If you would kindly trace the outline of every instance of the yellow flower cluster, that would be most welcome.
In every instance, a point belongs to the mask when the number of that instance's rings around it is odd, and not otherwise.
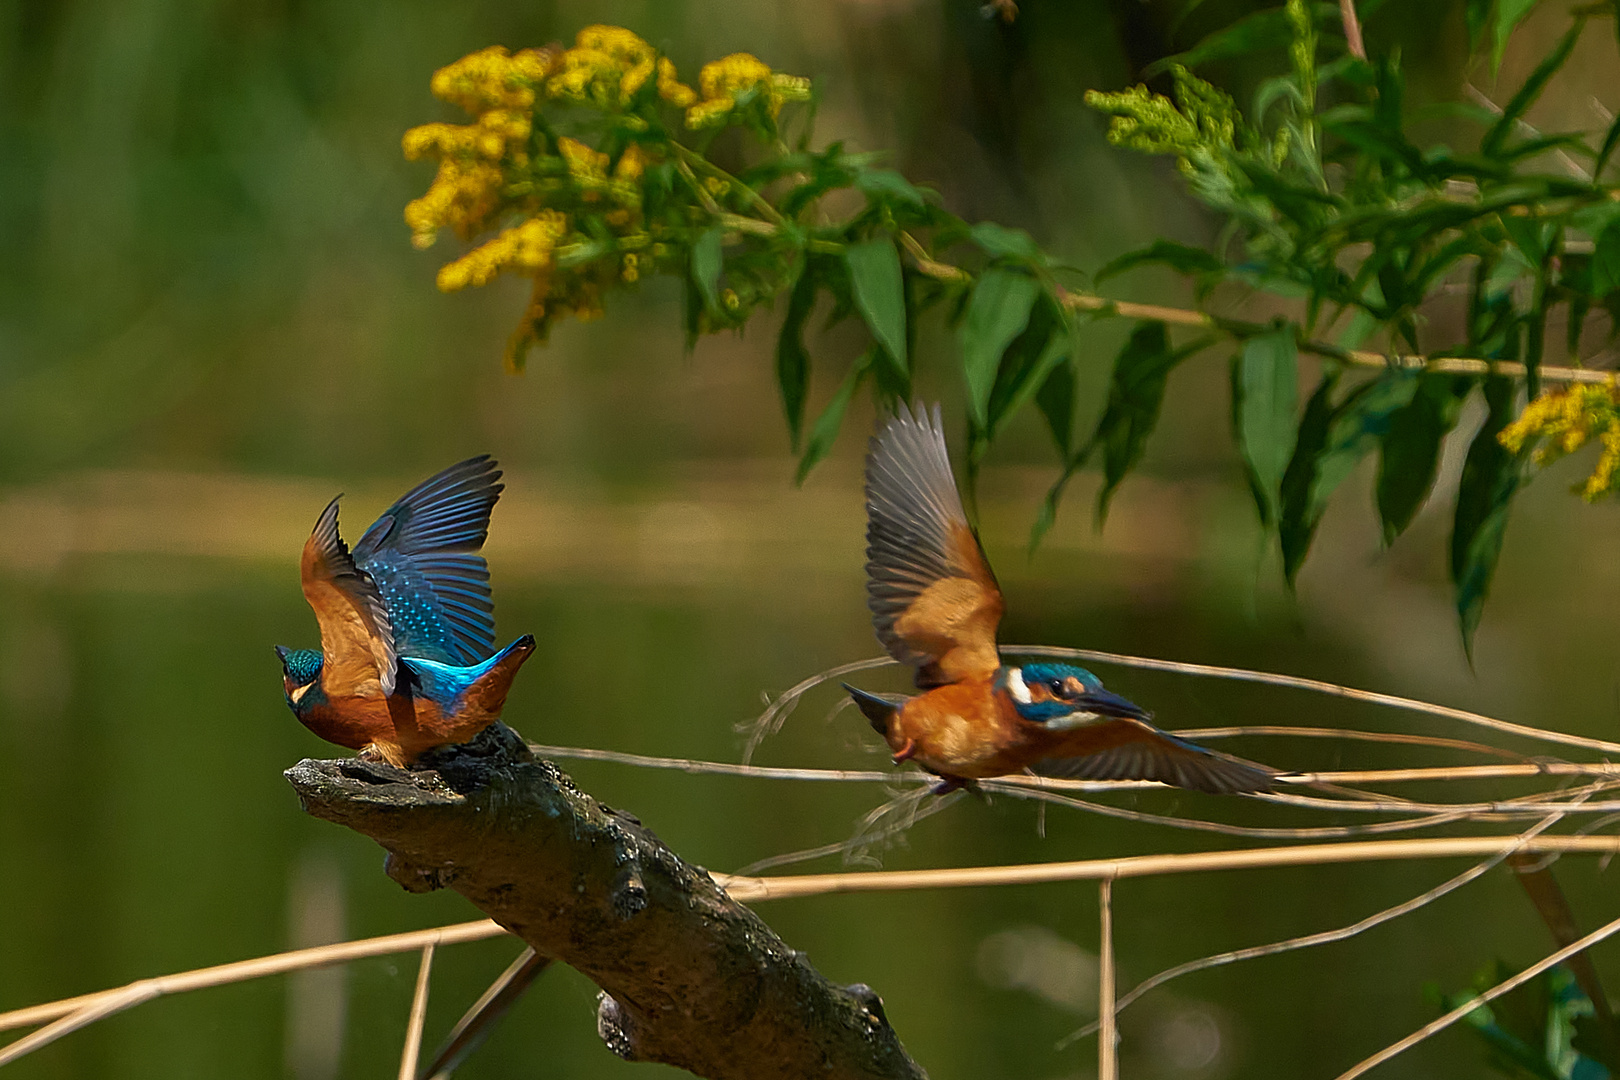
[[[551,210],[541,210],[537,215],[512,228],[507,229],[493,239],[441,268],[436,280],[440,291],[452,292],[471,286],[483,286],[507,269],[533,274],[549,269],[553,264],[555,247],[569,232],[567,215]]]
[[[810,93],[810,80],[775,72],[751,54],[737,53],[705,65],[700,71],[699,84],[703,99],[686,110],[686,123],[689,128],[699,129],[723,124],[738,104],[738,99],[750,91],[757,91],[767,116],[774,122],[784,102],[808,100]]]
[[[1586,501],[1595,501],[1613,490],[1620,475],[1620,392],[1616,388],[1615,376],[1611,375],[1601,384],[1572,384],[1560,389],[1548,391],[1526,406],[1521,416],[1498,434],[1498,441],[1515,454],[1532,441],[1547,440],[1534,452],[1533,459],[1538,466],[1548,464],[1578,449],[1594,437],[1601,441],[1602,451],[1594,470],[1580,490]]]
[[[440,162],[439,172],[426,194],[408,205],[404,214],[417,247],[431,246],[440,228],[450,226],[467,239],[487,226],[489,216],[498,208],[505,179],[502,163],[520,169],[528,163],[527,145],[531,132],[535,89],[555,66],[556,54],[549,50],[524,50],[514,55],[496,45],[465,57],[435,72],[430,85],[435,96],[465,109],[475,120],[469,125],[433,123],[407,130],[401,144],[407,160],[435,156]]]
[[[552,99],[609,108],[620,108],[628,104],[656,73],[657,92],[662,99],[677,107],[684,108],[696,100],[696,93],[678,81],[673,63],[658,54],[652,46],[631,31],[617,27],[597,25],[584,28],[576,37],[576,45],[562,54],[556,71],[546,84],[546,93]]]

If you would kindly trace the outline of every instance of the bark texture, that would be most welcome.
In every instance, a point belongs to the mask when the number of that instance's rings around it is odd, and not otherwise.
[[[499,723],[468,744],[430,752],[410,771],[358,759],[304,760],[285,773],[309,813],[369,835],[388,851],[387,873],[411,892],[451,887],[541,953],[572,965],[602,987],[597,1028],[608,1048],[627,1060],[663,1062],[709,1078],[921,1078],[926,1075],[906,1054],[870,987],[833,985],[751,911],[729,898],[702,869],[685,864],[632,815],[606,807],[581,791],[553,763],[533,757],[518,735]]]

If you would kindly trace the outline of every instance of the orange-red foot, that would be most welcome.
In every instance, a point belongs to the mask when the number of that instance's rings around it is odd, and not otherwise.
[[[913,757],[917,751],[915,740],[908,738],[902,748],[893,754],[892,761],[894,765],[899,765]]]

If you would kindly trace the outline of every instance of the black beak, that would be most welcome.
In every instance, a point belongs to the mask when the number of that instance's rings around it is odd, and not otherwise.
[[[291,651],[291,650],[284,646],[278,645],[274,647],[277,655],[285,665],[287,658]]]
[[[1099,715],[1145,720],[1151,720],[1152,714],[1121,696],[1100,688],[1089,691],[1076,700],[1076,704]]]

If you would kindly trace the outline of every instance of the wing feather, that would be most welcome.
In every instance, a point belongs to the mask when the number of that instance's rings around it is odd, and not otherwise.
[[[1268,767],[1208,749],[1170,735],[1140,721],[1120,718],[1109,723],[1112,746],[1082,756],[1046,758],[1032,768],[1040,776],[1097,780],[1135,779],[1156,781],[1182,788],[1220,794],[1268,791],[1275,786],[1276,773]]]
[[[392,693],[397,663],[393,631],[380,590],[371,576],[357,566],[338,529],[339,499],[335,498],[324,510],[305,545],[301,560],[301,579],[304,595],[315,613],[320,630],[324,658],[322,680],[326,692],[333,697],[368,693],[368,683],[376,685],[384,695]]]
[[[375,579],[392,622],[399,654],[459,666],[475,665],[494,653],[494,624],[487,563],[477,552],[487,539],[490,514],[503,488],[497,463],[486,454],[455,464],[416,486],[379,517],[354,547],[355,562]]]
[[[930,416],[922,406],[913,413],[902,403],[871,440],[866,474],[868,603],[878,638],[894,658],[917,668],[917,685],[927,688],[994,671],[1000,664],[994,637],[1004,608],[1000,590],[965,513],[950,466],[938,405]]]

